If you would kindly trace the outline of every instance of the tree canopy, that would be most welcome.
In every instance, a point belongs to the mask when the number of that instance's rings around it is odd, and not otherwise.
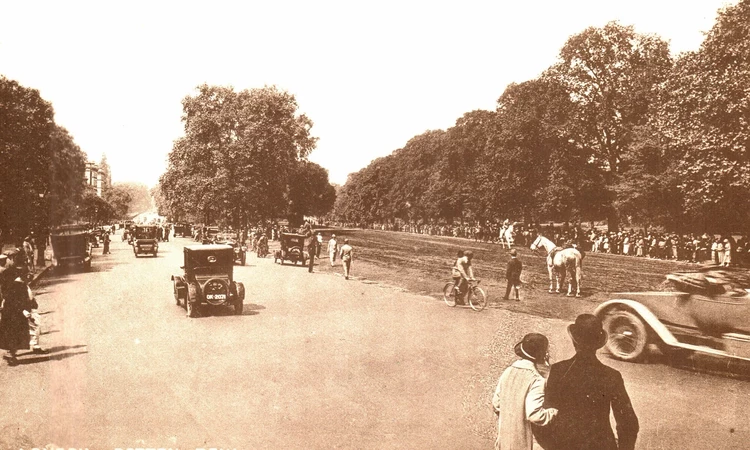
[[[619,229],[622,221],[643,225],[659,225],[678,230],[746,230],[750,221],[750,159],[748,126],[750,116],[750,0],[723,9],[699,50],[672,57],[667,42],[657,36],[637,33],[633,27],[611,22],[602,27],[590,27],[571,37],[563,44],[557,61],[535,79],[509,85],[498,99],[495,111],[473,111],[465,114],[448,130],[434,130],[415,136],[399,149],[351,175],[341,189],[334,208],[335,217],[346,222],[501,220],[508,217],[528,221],[565,220],[606,220],[611,230]]]
[[[300,203],[290,200],[290,182],[303,170],[312,170],[309,165],[299,165],[315,147],[317,139],[309,133],[314,123],[304,114],[299,114],[295,96],[273,87],[237,91],[230,87],[204,85],[198,86],[197,95],[183,99],[183,119],[185,135],[176,141],[168,158],[168,171],[159,179],[163,206],[175,218],[191,218],[207,223],[220,220],[239,227],[251,221],[266,220],[286,215],[293,203],[296,215],[302,211]],[[327,177],[325,173],[325,182],[310,184],[326,191]],[[294,197],[301,191],[291,192]]]

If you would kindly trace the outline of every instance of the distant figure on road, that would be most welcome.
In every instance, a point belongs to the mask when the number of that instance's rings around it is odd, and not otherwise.
[[[348,238],[344,238],[344,244],[340,250],[340,255],[342,262],[344,273],[345,279],[349,279],[352,257],[353,253],[353,249],[349,242]]]
[[[319,247],[317,238],[314,236],[312,236],[308,245],[308,262],[309,266],[308,267],[308,272],[311,273],[313,272],[313,267],[316,256],[319,252]]]
[[[505,295],[503,299],[508,301],[512,288],[515,292],[515,300],[520,302],[520,295],[519,291],[521,284],[520,278],[522,271],[522,263],[517,257],[517,252],[515,248],[510,251],[511,258],[507,264],[506,275],[507,283]]]
[[[596,358],[596,351],[607,343],[607,335],[599,318],[591,314],[581,314],[576,319],[575,323],[568,326],[568,332],[576,351],[573,358],[553,364],[547,382],[545,407],[557,408],[559,412],[547,444],[537,435],[541,445],[548,450],[634,450],[639,428],[638,420],[629,398],[621,375],[618,371],[603,364]],[[610,409],[616,421],[617,435],[616,439],[610,424]]]
[[[111,241],[109,233],[104,233],[103,238],[103,254],[111,254],[110,247],[110,245]]]
[[[330,262],[331,267],[333,267],[335,262],[338,251],[338,243],[336,239],[336,235],[332,234],[330,239],[328,243],[328,250]]]
[[[321,232],[316,233],[316,258],[320,259],[320,255],[321,249],[323,245],[323,237]]]
[[[493,407],[498,421],[498,435],[495,444],[495,450],[533,450],[533,433],[531,425],[546,426],[554,419],[558,412],[555,408],[544,408],[545,382],[542,372],[547,372],[549,340],[543,335],[536,333],[529,333],[514,348],[515,354],[521,358],[505,369],[500,378],[492,400]]]
[[[31,242],[31,236],[26,236],[22,244],[22,248],[25,256],[25,262],[27,269],[29,273],[34,273],[35,269],[34,262],[34,248]]]

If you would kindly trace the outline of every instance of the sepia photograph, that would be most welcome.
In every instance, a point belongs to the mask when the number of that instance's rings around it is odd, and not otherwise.
[[[0,0],[0,355],[0,450],[290,449],[709,450],[750,448],[750,274],[750,0],[514,1],[193,1]]]

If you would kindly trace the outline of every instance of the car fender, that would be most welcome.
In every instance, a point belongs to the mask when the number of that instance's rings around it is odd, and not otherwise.
[[[243,283],[241,282],[235,282],[236,286],[236,291],[240,301],[244,301],[245,297],[245,288]]]
[[[667,328],[656,316],[652,311],[642,304],[636,301],[627,299],[612,299],[601,304],[595,309],[594,314],[602,320],[608,311],[615,309],[627,309],[631,310],[641,318],[644,322],[659,338],[664,344],[672,346],[677,345],[678,341],[675,337]]]

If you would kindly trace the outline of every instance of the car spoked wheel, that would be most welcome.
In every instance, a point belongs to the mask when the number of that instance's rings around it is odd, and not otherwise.
[[[443,293],[443,297],[444,301],[448,306],[452,307],[456,307],[456,290],[453,282],[449,282],[444,286]]]
[[[636,314],[626,310],[614,310],[609,312],[605,315],[603,323],[605,331],[608,333],[607,349],[615,358],[627,361],[635,361],[642,357],[645,351],[648,341],[648,336],[645,324]]]

